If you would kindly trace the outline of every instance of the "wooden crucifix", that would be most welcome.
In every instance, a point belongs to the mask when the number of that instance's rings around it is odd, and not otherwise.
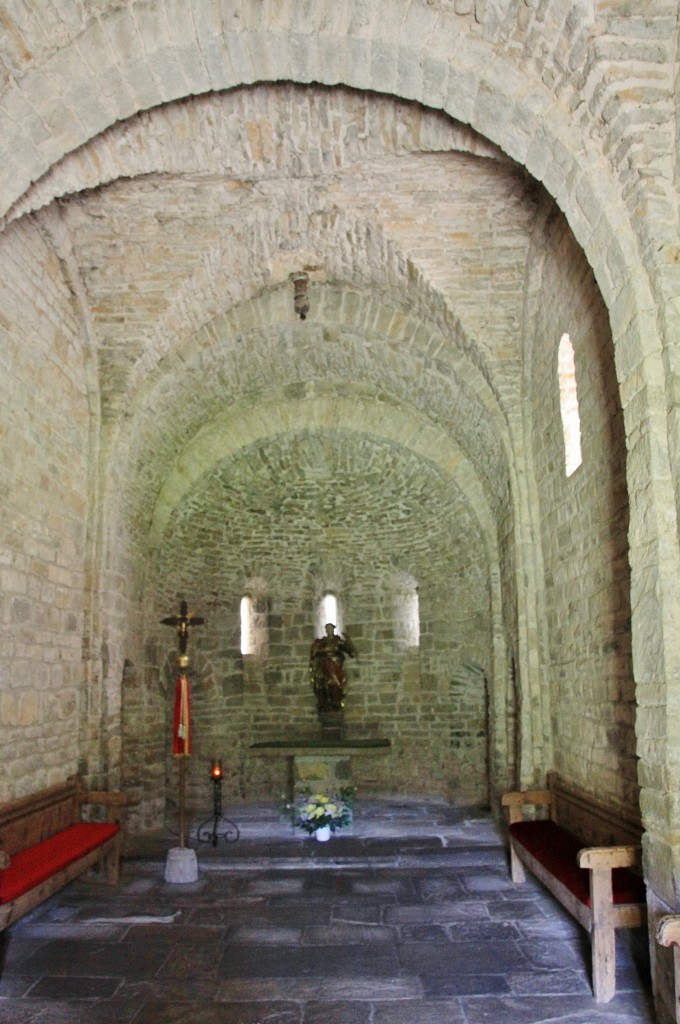
[[[186,671],[189,660],[186,652],[190,628],[204,623],[204,618],[189,615],[186,601],[181,600],[179,615],[170,616],[161,620],[161,624],[172,626],[177,630],[179,653],[178,657],[179,673],[176,684],[173,714],[173,730],[172,751],[174,756],[179,758],[179,803],[180,847],[185,847],[185,760],[191,753],[190,706],[190,687]]]
[[[178,636],[179,650],[181,655],[185,654],[187,646],[190,628],[194,626],[204,624],[204,618],[195,616],[189,616],[187,602],[183,600],[180,603],[180,611],[179,615],[170,616],[161,620],[161,624],[176,627]]]

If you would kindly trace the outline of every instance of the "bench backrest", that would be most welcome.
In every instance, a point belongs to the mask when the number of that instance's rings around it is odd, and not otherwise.
[[[0,849],[12,856],[80,820],[80,786],[77,779],[70,779],[64,782],[0,807]]]
[[[553,797],[551,816],[556,822],[574,834],[588,846],[637,845],[641,842],[642,828],[639,812],[633,809],[619,807],[615,808],[600,803],[590,795],[566,783],[556,773],[552,772],[547,775],[547,785]]]

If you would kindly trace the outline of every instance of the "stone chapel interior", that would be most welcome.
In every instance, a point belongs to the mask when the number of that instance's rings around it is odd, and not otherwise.
[[[677,910],[680,881],[680,585],[677,379],[679,288],[677,3],[589,0],[499,0],[142,2],[8,0],[0,9],[0,243],[1,435],[0,595],[2,646],[0,798],[6,802],[78,772],[94,787],[123,789],[133,800],[124,828],[137,835],[163,828],[176,812],[176,767],[170,746],[177,638],[161,621],[183,602],[205,622],[189,636],[193,753],[187,765],[187,803],[196,812],[210,803],[209,763],[223,758],[225,802],[279,801],[286,786],[286,758],[254,756],[253,743],[318,737],[320,727],[309,679],[310,644],[323,633],[328,596],[358,655],[348,662],[343,728],[356,740],[389,739],[388,753],[352,759],[358,794],[434,798],[498,813],[503,791],[542,785],[549,770],[594,796],[641,815],[650,923]],[[667,980],[657,984],[660,1015],[674,1002]]]

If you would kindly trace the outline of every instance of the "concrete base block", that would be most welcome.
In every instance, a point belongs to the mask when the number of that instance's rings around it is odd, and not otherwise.
[[[183,884],[196,882],[198,878],[198,868],[196,852],[192,849],[184,848],[173,848],[168,851],[165,870],[165,881],[174,884]]]

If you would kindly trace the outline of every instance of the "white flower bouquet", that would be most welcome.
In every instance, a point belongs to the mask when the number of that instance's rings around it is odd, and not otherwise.
[[[321,793],[305,795],[295,804],[287,805],[287,809],[290,811],[293,825],[305,831],[311,835],[321,828],[328,826],[333,832],[350,824],[352,819],[352,807],[354,795],[354,787],[345,787],[339,793],[332,797]]]

